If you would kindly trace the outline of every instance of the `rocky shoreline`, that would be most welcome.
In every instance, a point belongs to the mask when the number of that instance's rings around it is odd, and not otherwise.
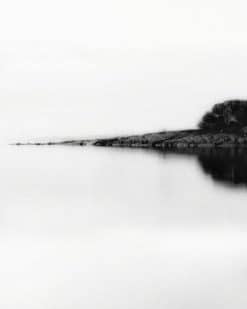
[[[16,143],[13,145],[66,145],[83,146],[88,145],[101,146],[139,148],[162,149],[167,149],[174,150],[178,149],[209,148],[228,148],[247,147],[247,100],[229,100],[222,103],[214,105],[211,111],[207,112],[202,118],[198,126],[200,128],[192,130],[166,131],[137,135],[109,138],[101,138],[88,140],[82,139],[75,139],[53,142],[55,141],[50,141],[43,143],[38,142],[28,143]]]
[[[18,143],[13,144],[18,146],[25,145],[33,145],[37,146],[44,145],[50,146],[55,145],[84,146],[89,145],[95,146],[110,147],[142,148],[157,149],[167,149],[171,150],[174,149],[213,148],[220,148],[247,147],[247,127],[233,131],[224,131],[200,130],[202,129],[194,130],[170,131],[166,131],[137,135],[109,138],[89,139],[67,140],[55,142],[50,141],[48,142],[40,142]]]
[[[211,111],[206,113],[202,118],[198,126],[200,128],[192,130],[166,131],[137,135],[109,138],[101,138],[88,140],[82,139],[75,139],[53,142],[55,141],[50,141],[43,143],[38,142],[28,143],[16,143],[13,145],[66,145],[83,146],[88,145],[101,146],[139,148],[162,149],[167,149],[174,150],[178,149],[203,148],[228,148],[247,147],[247,100],[229,100],[222,103],[214,105]]]
[[[136,135],[123,137],[119,137],[106,139],[98,139],[91,141],[91,145],[100,146],[142,148],[176,149],[189,148],[214,148],[221,147],[219,148],[238,147],[247,147],[247,131],[245,127],[243,129],[235,131],[223,131],[199,130],[167,131],[162,132],[152,133],[141,135]]]

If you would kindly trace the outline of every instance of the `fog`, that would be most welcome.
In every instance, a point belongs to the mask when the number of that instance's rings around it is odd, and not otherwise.
[[[238,98],[246,99],[247,47],[246,26],[246,3],[242,1],[211,1],[111,0],[70,1],[46,0],[40,2],[28,0],[10,0],[0,3],[0,174],[1,196],[0,237],[1,307],[14,309],[35,308],[41,309],[58,308],[122,308],[183,309],[192,308],[239,309],[246,308],[246,221],[246,188],[228,188],[202,173],[195,158],[164,156],[149,152],[77,147],[10,147],[9,142],[68,138],[105,136],[187,128],[195,128],[201,117],[212,105],[225,99]]]
[[[214,183],[211,177],[203,174],[194,158],[163,156],[155,153],[135,150],[131,151],[88,147],[58,147],[1,147],[2,159],[0,163],[1,171],[0,180],[2,188],[1,197],[1,229],[0,285],[2,293],[0,301],[1,306],[11,308],[70,308],[72,303],[74,308],[88,307],[93,309],[110,308],[163,308],[167,306],[172,309],[181,308],[217,308],[222,305],[228,309],[245,308],[247,303],[245,289],[247,281],[246,276],[247,258],[246,233],[247,212],[246,205],[247,192],[245,188],[230,188]]]
[[[61,1],[53,0],[40,2],[11,0],[0,5],[0,26],[2,30],[0,34],[0,135],[5,144],[9,140],[50,137],[110,135],[179,128],[192,128],[196,126],[202,114],[215,103],[230,98],[246,98],[246,89],[245,80],[247,68],[246,53],[247,49],[245,3],[238,1],[208,1],[204,4],[197,1],[167,1],[97,1]]]

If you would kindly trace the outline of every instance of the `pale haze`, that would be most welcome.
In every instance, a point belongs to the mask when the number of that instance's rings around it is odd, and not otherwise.
[[[12,141],[53,140],[73,137],[77,138],[149,132],[170,129],[196,128],[201,117],[214,103],[233,98],[247,99],[247,21],[246,16],[247,6],[244,1],[147,1],[143,0],[29,1],[8,0],[0,2],[0,177],[1,195],[0,218],[0,307],[5,309],[164,309],[247,309],[246,285],[247,253],[247,192],[244,186],[228,187],[204,173],[196,157],[175,156],[151,151],[86,147],[45,146],[41,147],[18,147],[9,145]]]
[[[0,121],[1,135],[7,141],[16,139],[73,136],[89,136],[138,132],[167,129],[195,127],[203,113],[215,103],[230,98],[246,98],[246,48],[247,39],[245,33],[247,22],[245,16],[245,3],[238,1],[231,2],[213,1],[202,2],[194,1],[133,1],[7,1],[0,5],[0,100],[1,108]]]

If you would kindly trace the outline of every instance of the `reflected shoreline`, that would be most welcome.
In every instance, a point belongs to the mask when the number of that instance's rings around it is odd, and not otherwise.
[[[233,187],[240,186],[247,186],[247,149],[235,148],[218,149],[212,148],[198,148],[196,149],[187,149],[165,150],[153,150],[157,151],[165,157],[167,155],[176,155],[196,157],[200,167],[204,173],[211,176],[214,181],[223,183],[229,185]]]
[[[204,173],[211,176],[213,180],[232,187],[243,186],[247,186],[247,147],[201,147],[191,148],[187,147],[175,148],[170,148],[142,147],[129,147],[121,145],[99,145],[104,148],[114,148],[122,151],[127,150],[133,150],[159,154],[164,160],[167,155],[183,156],[196,158],[197,162]],[[24,145],[31,145],[35,146],[39,145],[46,146],[54,145],[63,146],[99,146],[94,144],[86,143],[83,145],[81,141],[73,141],[67,141],[52,143],[28,143]]]

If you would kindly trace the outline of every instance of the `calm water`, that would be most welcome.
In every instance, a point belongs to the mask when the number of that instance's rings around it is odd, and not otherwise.
[[[165,154],[148,151],[94,148],[59,147],[1,147],[2,157],[0,175],[1,190],[0,237],[0,288],[1,292],[0,303],[1,308],[50,309],[59,308],[116,309],[164,309],[222,308],[241,309],[247,307],[247,190],[244,170],[245,164],[244,153],[233,153]]]

